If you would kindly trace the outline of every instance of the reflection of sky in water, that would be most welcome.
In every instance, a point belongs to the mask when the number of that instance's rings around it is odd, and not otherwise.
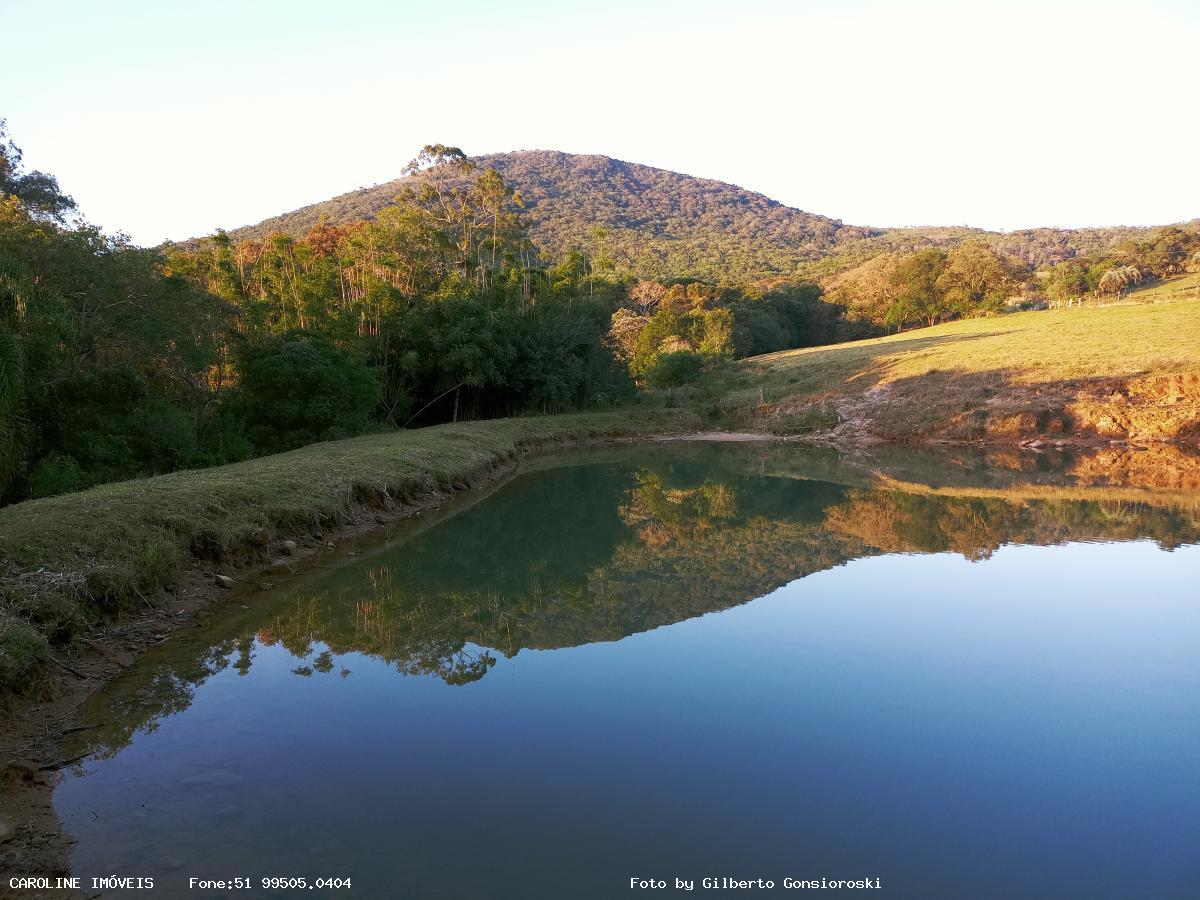
[[[296,676],[300,661],[278,644],[258,646],[247,676],[227,667],[199,686],[187,711],[165,718],[110,759],[88,762],[88,778],[69,777],[55,795],[66,826],[79,840],[74,866],[82,874],[154,872],[169,897],[188,876],[350,875],[358,897],[613,897],[627,893],[629,876],[880,877],[892,897],[1178,896],[1195,881],[1200,744],[1200,606],[1194,599],[1200,547],[1169,551],[1141,542],[1003,548],[981,563],[950,554],[876,556],[811,574],[750,603],[615,640],[553,650],[523,649],[468,686],[450,686],[435,677],[400,677],[383,662],[356,652],[338,652],[332,672]],[[471,511],[484,531],[494,498]]]

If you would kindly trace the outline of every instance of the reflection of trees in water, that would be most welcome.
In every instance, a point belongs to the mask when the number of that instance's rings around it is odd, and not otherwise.
[[[191,705],[196,689],[211,677],[233,665],[243,674],[249,671],[252,636],[223,640],[165,664],[139,668],[145,675],[139,679],[119,678],[86,700],[79,710],[78,721],[97,725],[73,736],[67,743],[73,750],[72,755],[88,753],[104,758],[112,756],[129,743],[136,732],[152,733],[166,717],[185,710]]]
[[[693,488],[667,487],[661,476],[646,468],[636,473],[636,486],[629,490],[627,501],[620,506],[619,513],[623,522],[634,530],[640,543],[652,548],[664,546],[678,535],[691,535],[710,529],[717,523],[734,519],[737,512],[737,495],[730,486],[709,480]]]
[[[1003,544],[1051,545],[1068,541],[1154,539],[1164,550],[1200,540],[1200,507],[1160,507],[1125,501],[1034,501],[1012,502],[996,499],[944,497],[937,495],[855,489],[849,492],[847,502],[828,511],[825,526],[831,531],[854,536],[881,552],[956,552],[971,560],[987,559]]]
[[[524,648],[555,648],[611,640],[746,602],[795,579],[860,558],[891,552],[957,552],[972,560],[985,559],[1006,543],[1049,544],[1072,540],[1153,539],[1166,548],[1200,541],[1200,504],[1161,506],[1125,501],[1012,501],[865,488],[781,478],[673,474],[668,466],[634,472],[617,506],[624,530],[615,532],[601,562],[548,566],[545,549],[527,545],[524,557],[507,561],[517,574],[499,591],[489,572],[424,571],[420,557],[359,571],[350,567],[318,589],[279,606],[265,625],[238,631],[213,643],[211,630],[166,662],[140,665],[137,679],[121,679],[90,702],[80,720],[110,723],[91,737],[90,750],[110,753],[127,743],[136,729],[153,730],[161,718],[187,708],[198,685],[228,667],[245,676],[254,666],[256,647],[279,647],[295,659],[294,673],[303,677],[350,676],[340,657],[353,652],[382,660],[401,674],[434,676],[453,686],[480,680],[497,662],[491,648],[511,657]],[[438,584],[455,584],[455,590],[437,590]]]
[[[256,633],[261,646],[279,646],[304,663],[291,671],[302,676],[331,673],[337,664],[335,654],[362,653],[384,661],[404,675],[434,675],[451,685],[470,683],[482,677],[497,662],[494,654],[470,644],[472,631],[482,635],[487,629],[485,620],[503,625],[506,615],[497,596],[470,598],[460,594],[408,597],[392,580],[388,569],[376,569],[367,574],[372,593],[369,599],[353,600],[348,596],[300,598]],[[342,666],[340,674],[347,677],[351,670]]]

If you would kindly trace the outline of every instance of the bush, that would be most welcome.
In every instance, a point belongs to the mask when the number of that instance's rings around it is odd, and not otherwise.
[[[192,415],[165,396],[160,385],[150,382],[132,366],[122,364],[82,372],[63,380],[53,392],[47,392],[33,411],[41,445],[51,451],[36,465],[27,480],[24,492],[30,496],[48,496],[102,482],[163,473],[194,464],[197,454],[196,426]]]
[[[648,384],[654,388],[676,387],[694,381],[701,374],[706,358],[700,353],[688,350],[658,354],[645,370],[645,377]]]
[[[74,458],[64,455],[52,454],[40,462],[28,476],[26,491],[30,498],[47,497],[82,489],[87,483],[87,476]]]
[[[319,441],[336,439],[361,433],[368,428],[372,414],[381,398],[382,386],[378,374],[356,356],[323,337],[311,333],[289,332],[251,347],[245,352],[241,368],[241,389],[236,400],[236,409],[244,421],[246,434],[260,453],[276,453]]]

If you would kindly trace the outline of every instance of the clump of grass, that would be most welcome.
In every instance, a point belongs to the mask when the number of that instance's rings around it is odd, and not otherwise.
[[[44,660],[49,645],[66,643],[88,623],[177,585],[187,569],[198,561],[233,565],[262,557],[273,541],[305,537],[351,521],[371,507],[387,507],[474,482],[524,450],[551,443],[680,430],[696,426],[695,415],[682,410],[643,409],[627,411],[471,422],[329,442],[237,464],[99,486],[88,491],[29,501],[0,510],[0,693],[20,688]]]
[[[30,623],[0,610],[0,686],[13,686],[28,680],[31,676],[49,657],[49,646],[47,638]]]

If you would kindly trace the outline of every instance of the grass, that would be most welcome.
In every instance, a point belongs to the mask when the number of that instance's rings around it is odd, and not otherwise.
[[[1128,293],[1125,298],[1126,302],[1147,303],[1157,303],[1193,299],[1200,299],[1200,271],[1176,278],[1161,281],[1149,286],[1138,288]]]
[[[686,411],[642,410],[464,423],[330,442],[242,463],[106,485],[83,492],[27,502],[0,509],[0,692],[22,688],[47,658],[53,646],[67,643],[91,622],[176,586],[197,560],[230,565],[262,558],[275,541],[312,536],[370,511],[476,481],[524,449],[552,443],[675,430],[693,423]]]
[[[987,318],[962,320],[876,339],[775,353],[746,359],[681,398],[722,426],[772,429],[775,422],[833,401],[852,404],[869,396],[872,389],[886,388],[887,402],[879,404],[877,425],[905,431],[934,425],[1015,390],[1086,380],[1200,372],[1200,298],[1174,302],[1025,312]],[[1167,291],[1174,282],[1168,282],[1152,290]]]

